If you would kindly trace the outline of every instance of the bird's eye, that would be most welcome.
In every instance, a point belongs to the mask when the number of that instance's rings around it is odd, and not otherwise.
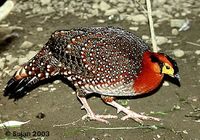
[[[170,69],[170,67],[168,66],[166,66],[166,69]]]

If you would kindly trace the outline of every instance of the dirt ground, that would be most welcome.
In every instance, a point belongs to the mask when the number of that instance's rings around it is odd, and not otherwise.
[[[33,90],[26,96],[16,102],[3,97],[3,89],[10,77],[9,75],[0,78],[0,121],[4,122],[12,120],[21,121],[30,121],[29,123],[17,128],[8,128],[0,129],[0,139],[27,139],[68,140],[72,139],[77,140],[144,140],[177,140],[181,139],[186,140],[200,140],[200,84],[200,62],[199,55],[195,54],[195,50],[199,50],[199,46],[189,44],[186,42],[197,42],[200,38],[200,18],[191,14],[191,28],[184,32],[180,32],[180,34],[170,39],[180,45],[174,46],[171,44],[165,44],[161,46],[161,51],[174,57],[172,53],[173,49],[179,49],[183,50],[185,54],[180,58],[175,58],[179,66],[181,78],[181,88],[169,82],[169,86],[163,86],[154,94],[148,97],[126,100],[117,100],[121,103],[124,103],[136,112],[140,112],[161,118],[161,122],[148,121],[144,121],[144,125],[142,126],[132,120],[121,121],[122,113],[118,114],[119,119],[110,119],[110,125],[93,121],[81,120],[81,118],[86,112],[80,109],[81,105],[74,94],[72,89],[67,85],[60,82],[53,85],[56,89],[55,91],[43,90],[37,88]],[[74,16],[70,15],[65,16],[60,19],[48,18],[43,25],[41,22],[46,18],[43,16],[39,16],[28,18],[27,19],[23,13],[19,14],[12,13],[6,20],[9,24],[24,27],[24,30],[18,32],[20,37],[15,39],[9,44],[0,46],[0,57],[6,57],[2,54],[8,53],[17,57],[25,54],[31,50],[37,51],[41,48],[36,44],[45,44],[51,33],[58,29],[69,29],[75,27],[88,26],[107,26],[109,25],[122,27],[128,30],[130,23],[126,22],[120,22],[110,21],[103,23],[98,23],[94,17],[88,20],[80,19]],[[101,114],[116,114],[116,110],[113,108],[104,104],[99,97],[93,97],[88,99],[90,105],[94,112]],[[166,22],[156,29],[156,35],[171,36],[171,29],[167,20]],[[20,51],[19,46],[23,43],[25,39],[35,44],[31,49]],[[149,34],[148,26],[140,26],[140,28],[136,33],[141,36],[144,34]],[[24,134],[24,137],[14,136],[15,132]],[[46,115],[41,119],[36,116],[41,113]],[[52,83],[40,86],[50,88]],[[44,31],[38,32],[37,27],[42,27]],[[33,136],[34,131],[38,132],[37,138]],[[44,132],[46,136],[41,137],[40,132]],[[14,64],[7,67],[12,68]]]

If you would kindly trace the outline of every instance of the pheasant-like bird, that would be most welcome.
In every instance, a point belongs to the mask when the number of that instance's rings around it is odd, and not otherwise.
[[[90,119],[108,123],[107,118],[114,118],[117,116],[107,115],[98,115],[93,112],[87,102],[86,97],[88,95],[94,93],[100,94],[104,102],[116,108],[118,112],[122,111],[127,115],[122,118],[123,120],[131,118],[140,123],[144,120],[154,120],[159,121],[158,118],[138,114],[122,106],[115,101],[115,97],[120,96],[134,96],[143,94],[147,94],[159,87],[163,79],[164,75],[168,75],[179,82],[179,79],[177,63],[170,57],[162,53],[157,53],[151,52],[147,44],[141,39],[135,35],[120,28],[110,27],[95,27],[91,28],[80,28],[68,30],[61,30],[55,31],[47,42],[38,54],[20,68],[8,82],[3,95],[16,100],[23,96],[37,83],[41,81],[52,77],[59,76],[71,82],[74,86],[76,90],[77,96],[87,113],[83,118],[87,117]]]

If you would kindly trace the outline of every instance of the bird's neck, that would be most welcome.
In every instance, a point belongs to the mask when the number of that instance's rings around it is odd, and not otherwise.
[[[145,52],[143,58],[142,63],[142,67],[141,71],[138,75],[138,76],[134,81],[133,87],[135,94],[144,94],[149,92],[157,88],[160,84],[163,78],[163,74],[161,74],[155,69],[159,69],[155,67],[152,63],[149,57],[150,53],[151,52]]]

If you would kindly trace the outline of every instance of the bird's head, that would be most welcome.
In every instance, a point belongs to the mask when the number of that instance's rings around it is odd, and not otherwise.
[[[150,53],[149,55],[150,59],[150,63],[152,63],[153,68],[154,66],[155,71],[161,74],[167,75],[174,78],[175,79],[175,83],[179,86],[180,86],[180,80],[179,71],[176,61],[167,55],[166,55],[162,53]]]

